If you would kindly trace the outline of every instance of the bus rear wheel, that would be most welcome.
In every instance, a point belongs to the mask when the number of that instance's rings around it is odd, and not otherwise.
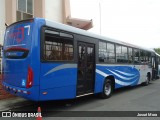
[[[110,97],[111,97],[113,91],[113,87],[112,82],[110,79],[106,79],[104,82],[103,89],[102,93],[100,94],[101,98],[106,99]]]

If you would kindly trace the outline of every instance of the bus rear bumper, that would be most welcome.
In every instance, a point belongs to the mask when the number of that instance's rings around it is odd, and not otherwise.
[[[2,84],[4,90],[10,93],[11,94],[16,95],[14,96],[18,96],[29,100],[36,101],[40,100],[39,99],[39,86],[33,86],[33,87],[28,89],[24,88],[22,88],[10,85],[4,82]]]

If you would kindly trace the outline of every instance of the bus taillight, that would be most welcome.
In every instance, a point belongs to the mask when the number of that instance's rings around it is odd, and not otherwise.
[[[27,81],[26,88],[31,88],[33,84],[33,71],[31,67],[28,67],[28,76]]]

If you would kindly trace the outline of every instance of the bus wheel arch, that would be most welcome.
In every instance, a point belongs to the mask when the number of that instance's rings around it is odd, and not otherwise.
[[[110,75],[111,76],[108,76],[104,79],[107,80],[105,79],[110,79],[112,83],[113,92],[115,89],[115,80],[114,76]]]
[[[147,76],[149,78],[149,82],[151,79],[151,73],[149,72],[148,71]]]
[[[149,71],[147,74],[147,78],[149,82],[148,83],[151,81],[151,73]]]
[[[104,99],[106,99],[110,97],[111,97],[112,94],[114,90],[115,86],[115,81],[114,76],[107,76],[104,80],[102,90],[101,94],[100,92],[100,97]]]
[[[149,83],[151,79],[151,73],[149,71],[146,75],[146,79],[144,83],[142,84],[145,86],[149,85]]]

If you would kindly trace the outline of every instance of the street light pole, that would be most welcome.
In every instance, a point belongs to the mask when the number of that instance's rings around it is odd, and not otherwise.
[[[102,31],[101,30],[101,24],[102,26],[101,21],[101,0],[99,0],[99,18],[100,30],[100,36]]]

